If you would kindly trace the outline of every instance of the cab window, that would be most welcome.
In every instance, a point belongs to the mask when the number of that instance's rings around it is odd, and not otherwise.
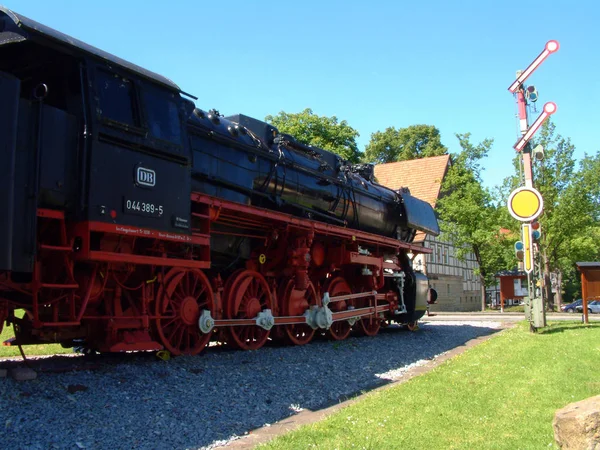
[[[100,115],[105,119],[133,127],[139,127],[140,123],[135,104],[135,96],[134,87],[132,81],[116,74],[107,72],[103,70],[97,70],[97,85],[99,89]]]
[[[176,144],[181,144],[181,128],[180,113],[175,95],[164,90],[151,85],[145,85],[143,91],[144,103],[147,126],[151,134],[156,138]]]

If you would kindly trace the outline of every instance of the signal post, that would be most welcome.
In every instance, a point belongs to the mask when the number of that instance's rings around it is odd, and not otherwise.
[[[557,110],[556,104],[552,102],[546,103],[540,116],[529,127],[527,111],[527,101],[536,102],[538,98],[537,89],[533,86],[524,86],[524,82],[542,63],[548,56],[559,49],[559,43],[553,39],[546,43],[544,49],[532,63],[523,71],[518,71],[516,79],[507,90],[516,96],[518,108],[521,137],[513,147],[521,155],[523,171],[523,186],[516,189],[510,194],[507,203],[510,214],[517,220],[521,222],[521,240],[515,244],[516,257],[523,261],[523,267],[528,277],[528,295],[525,299],[525,314],[530,324],[532,331],[546,326],[546,319],[544,301],[541,288],[542,272],[540,260],[539,241],[541,234],[541,228],[537,218],[543,213],[543,198],[533,185],[533,174],[532,159],[542,160],[544,155],[542,146],[538,145],[532,150],[530,140],[543,123]]]

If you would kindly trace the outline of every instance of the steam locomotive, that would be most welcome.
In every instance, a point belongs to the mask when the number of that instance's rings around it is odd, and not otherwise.
[[[0,226],[0,325],[13,324],[16,336],[5,345],[22,345],[54,342],[104,352],[167,350],[175,355],[200,353],[212,341],[247,350],[258,349],[270,339],[302,346],[318,335],[338,340],[353,334],[373,335],[392,320],[414,329],[434,295],[424,274],[413,271],[408,255],[430,251],[412,242],[417,231],[440,234],[432,206],[412,196],[407,188],[394,191],[376,183],[371,165],[350,163],[334,153],[303,144],[269,124],[242,114],[226,117],[215,110],[201,110],[173,81],[0,7],[0,207],[4,213]]]

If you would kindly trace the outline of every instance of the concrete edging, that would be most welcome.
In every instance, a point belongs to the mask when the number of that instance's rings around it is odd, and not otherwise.
[[[225,449],[232,450],[251,449],[260,444],[266,443],[279,436],[294,430],[302,426],[318,422],[354,403],[363,400],[366,395],[382,390],[392,388],[430,371],[450,359],[509,329],[514,327],[515,323],[502,322],[499,332],[469,340],[464,344],[446,352],[428,362],[424,365],[411,368],[400,379],[372,389],[367,392],[318,411],[304,410],[279,422],[253,430],[248,434],[221,446],[212,447],[216,449]]]

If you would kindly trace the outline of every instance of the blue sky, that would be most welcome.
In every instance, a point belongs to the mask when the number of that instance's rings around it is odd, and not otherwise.
[[[226,115],[242,113],[262,119],[279,111],[298,112],[308,107],[318,114],[345,120],[360,133],[359,146],[362,151],[373,133],[390,126],[405,127],[415,124],[430,124],[440,128],[443,143],[453,152],[460,150],[454,133],[470,132],[474,143],[490,137],[495,141],[482,173],[486,186],[498,185],[512,172],[513,144],[519,139],[516,102],[508,90],[517,69],[525,69],[551,39],[559,41],[561,50],[551,55],[525,83],[536,85],[540,97],[528,119],[531,125],[548,100],[557,103],[558,111],[551,117],[561,135],[572,139],[578,157],[600,151],[595,135],[596,109],[600,99],[600,63],[597,56],[600,45],[600,3],[592,1],[532,1],[524,2],[448,1],[431,0],[426,2],[330,0],[291,2],[263,0],[245,1],[101,1],[0,0],[1,4],[35,20],[173,79],[182,89],[198,97],[197,106],[204,109],[214,108]]]

